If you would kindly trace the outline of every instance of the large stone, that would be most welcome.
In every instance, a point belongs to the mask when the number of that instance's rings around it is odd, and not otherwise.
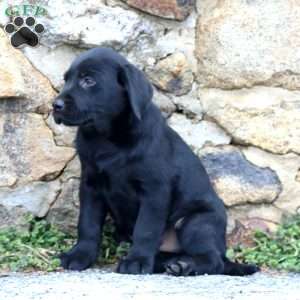
[[[50,207],[55,200],[60,190],[60,184],[56,181],[51,182],[36,182],[29,185],[19,187],[15,189],[4,188],[0,189],[0,227],[5,227],[13,225],[19,225],[23,223],[23,219],[26,214],[30,213],[38,217],[43,217],[47,214]]]
[[[190,14],[193,9],[195,0],[182,1],[184,0],[121,0],[128,4],[128,5],[148,13],[151,14],[168,19],[183,20]]]
[[[124,9],[120,7],[110,7],[100,3],[102,1],[81,1],[77,0],[72,2],[52,1],[47,1],[47,6],[48,14],[46,18],[40,18],[46,29],[41,39],[41,43],[51,48],[64,43],[85,47],[107,46],[119,49],[125,47],[134,40],[138,43],[139,35],[153,35],[153,30],[151,24],[146,20],[140,17],[136,12]]]
[[[206,147],[199,151],[200,158],[207,171],[212,182],[215,187],[217,192],[227,206],[231,206],[248,203],[270,203],[276,200],[282,190],[280,181],[276,173],[271,168],[261,168],[248,162],[239,150],[232,146],[217,147],[219,148]]]
[[[179,52],[170,55],[160,60],[152,67],[147,68],[146,71],[153,84],[162,90],[172,93],[179,96],[180,95],[187,94],[192,88],[192,84],[194,79],[192,70],[187,60],[185,55]]]
[[[56,201],[50,210],[47,216],[47,220],[51,223],[55,224],[59,228],[64,232],[75,233],[78,221],[79,211],[79,202],[78,198],[79,188],[79,179],[72,178],[64,183],[62,191],[59,195]]]
[[[287,0],[267,1],[263,0],[251,1],[239,1],[225,0],[223,1],[213,1],[207,10],[202,11],[198,21],[197,30],[196,54],[199,62],[198,66],[199,70],[198,79],[201,84],[206,87],[215,87],[229,89],[235,88],[250,87],[254,85],[264,85],[285,87],[289,89],[298,89],[300,85],[300,54],[299,50],[300,44],[299,28],[300,24],[300,2],[293,0]]]
[[[230,138],[224,131],[217,127],[214,123],[207,121],[202,121],[189,119],[183,115],[176,113],[171,116],[169,120],[169,124],[185,141],[189,145],[195,150],[199,149],[206,145],[224,145],[230,143]]]
[[[229,91],[214,89],[201,89],[199,95],[205,113],[212,118],[234,138],[234,142],[249,145],[253,145],[275,153],[285,154],[291,151],[300,153],[300,116],[299,112],[300,102],[300,91],[290,91],[279,88],[255,87],[254,88]]]
[[[300,162],[300,157],[292,153],[284,155],[275,155],[261,150],[253,147],[250,147],[243,150],[243,152],[247,159],[258,166],[264,168],[269,168],[275,171],[278,176],[282,186],[282,191],[274,203],[274,205],[282,210],[286,213],[291,214],[299,213],[300,203],[300,183],[297,179],[297,175],[299,170]]]
[[[0,113],[0,163],[5,163],[0,168],[8,176],[0,176],[0,186],[9,186],[14,183],[22,184],[47,178],[59,175],[66,164],[74,155],[74,149],[67,147],[60,147],[56,146],[53,140],[53,136],[51,131],[46,125],[41,115],[30,113],[21,114],[11,113]]]
[[[22,113],[24,110],[31,111],[35,111],[43,113],[48,111],[51,105],[51,103],[56,94],[51,85],[48,79],[35,70],[30,63],[19,50],[14,49],[10,44],[8,37],[5,34],[1,28],[0,31],[0,77],[1,81],[0,90],[0,98],[5,98],[5,101],[0,99],[0,112],[3,111],[3,105],[9,106],[9,101],[14,101],[17,97],[22,103]]]
[[[80,54],[84,50],[81,50],[69,45],[65,45],[59,46],[53,49],[41,45],[35,48],[29,47],[24,47],[22,50],[24,54],[36,68],[49,79],[54,87],[59,91],[62,87],[64,82],[63,77],[64,74],[69,67],[76,56]]]

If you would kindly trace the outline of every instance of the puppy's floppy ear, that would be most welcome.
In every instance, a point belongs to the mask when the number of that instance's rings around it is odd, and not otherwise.
[[[123,86],[126,91],[129,103],[134,114],[138,120],[141,120],[143,112],[151,100],[153,95],[153,89],[151,84],[145,76],[144,73],[131,64],[128,64],[121,66],[119,71],[118,78],[119,83]]]

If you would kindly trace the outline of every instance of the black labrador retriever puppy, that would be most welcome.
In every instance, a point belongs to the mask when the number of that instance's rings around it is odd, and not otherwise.
[[[223,202],[217,195],[210,182],[207,174],[199,159],[179,136],[167,124],[160,111],[152,102],[153,88],[142,72],[113,50],[108,48],[96,48],[85,52],[76,59],[64,76],[65,86],[53,104],[54,121],[69,126],[78,126],[76,145],[81,164],[80,211],[77,243],[70,251],[61,255],[61,263],[64,268],[74,270],[82,270],[91,266],[97,259],[105,217],[110,214],[115,223],[118,234],[121,238],[132,241],[132,246],[127,256],[119,262],[117,272],[132,274],[158,273],[165,272],[177,276],[208,274],[249,275],[259,270],[256,266],[240,264],[229,261],[225,256],[226,250],[225,234],[226,230],[226,214]]]

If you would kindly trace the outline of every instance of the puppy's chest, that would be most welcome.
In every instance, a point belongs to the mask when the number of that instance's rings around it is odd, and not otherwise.
[[[96,193],[101,201],[105,201],[111,215],[115,221],[118,227],[124,227],[126,232],[130,232],[137,216],[138,211],[140,204],[138,189],[135,182],[130,178],[130,174],[124,170],[121,169],[112,173],[105,171],[95,174],[91,177],[87,179],[87,183],[95,189]]]
[[[129,181],[130,183],[128,172],[122,168],[118,169],[103,169],[96,167],[94,167],[92,172],[89,172],[86,177],[86,181],[89,186],[94,189],[98,191],[98,193],[105,193],[108,197],[116,193],[121,193],[127,191],[130,187]]]
[[[79,155],[82,163],[88,165],[99,173],[101,172],[105,172],[109,173],[113,175],[113,170],[122,168],[126,163],[126,153],[125,153],[119,149],[114,145],[110,143],[99,140],[94,141],[86,140],[88,141],[83,140],[82,142],[81,140],[77,149]]]
[[[120,206],[120,203],[125,206],[130,202],[137,201],[138,197],[138,186],[136,182],[131,175],[130,169],[125,167],[121,167],[117,169],[113,168],[108,170],[93,169],[95,170],[86,175],[86,182],[88,186],[94,189],[96,193],[101,195],[103,199],[104,199],[108,202],[109,206]]]

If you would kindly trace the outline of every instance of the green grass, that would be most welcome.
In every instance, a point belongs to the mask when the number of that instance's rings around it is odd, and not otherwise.
[[[233,248],[228,251],[228,256],[240,262],[254,263],[262,267],[293,272],[300,272],[300,214],[284,221],[280,226],[279,224],[277,231],[272,234],[264,233],[266,232],[256,231],[253,236],[254,242],[255,243],[254,247],[246,248],[240,246]]]
[[[44,220],[36,220],[33,216],[28,216],[26,220],[30,226],[27,230],[23,230],[12,228],[4,229],[0,230],[0,270],[5,271],[29,271],[33,270],[50,271],[59,270],[59,260],[56,256],[61,252],[69,250],[75,242],[75,237],[66,234],[57,229],[55,226],[51,225]],[[105,227],[102,246],[102,255],[97,262],[101,264],[114,263],[120,257],[126,253],[128,245],[124,245],[118,246],[112,237],[114,230],[110,223],[109,225]]]
[[[34,270],[49,271],[59,270],[59,260],[56,256],[61,252],[69,250],[75,242],[75,237],[62,232],[52,225],[43,220],[38,220],[30,216],[26,218],[30,228],[26,230],[22,230],[14,228],[4,229],[0,230],[0,271],[30,271]],[[297,272],[300,272],[300,214],[287,220],[279,226],[277,231],[272,234],[257,231],[253,234],[254,246],[250,248],[246,248],[241,245],[228,250],[228,254],[231,258],[241,262],[254,263],[260,266],[274,269]],[[109,264],[114,263],[127,252],[129,245],[127,244],[118,245],[113,238],[114,230],[113,225],[109,223],[105,226],[102,244],[102,255],[97,262],[100,264]]]

